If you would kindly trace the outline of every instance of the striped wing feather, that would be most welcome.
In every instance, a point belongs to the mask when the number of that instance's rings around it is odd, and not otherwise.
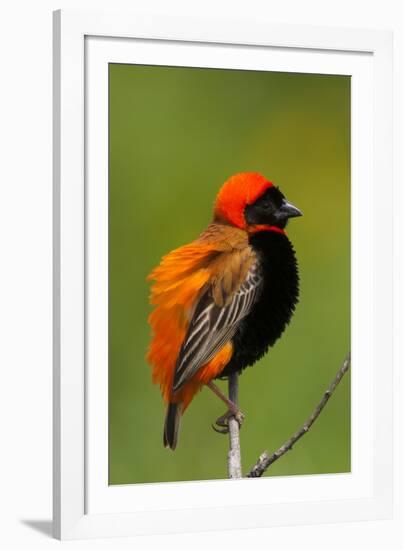
[[[174,393],[184,385],[200,368],[211,360],[216,354],[233,336],[241,320],[247,316],[260,293],[263,281],[258,263],[256,261],[249,269],[243,282],[232,296],[232,299],[226,300],[225,305],[218,304],[215,298],[216,290],[210,285],[201,297],[196,307],[183,343],[180,350],[176,366],[173,384]]]

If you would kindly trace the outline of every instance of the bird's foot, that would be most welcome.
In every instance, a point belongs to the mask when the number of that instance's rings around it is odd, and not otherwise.
[[[238,423],[239,427],[241,427],[245,417],[244,413],[238,408],[234,409],[230,409],[223,415],[218,418],[217,419],[213,425],[212,423],[212,428],[218,433],[224,434],[228,434],[229,430],[229,419],[234,418]]]

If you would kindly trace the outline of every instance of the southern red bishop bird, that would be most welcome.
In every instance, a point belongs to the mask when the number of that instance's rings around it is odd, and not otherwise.
[[[167,254],[147,278],[154,281],[149,302],[155,307],[149,317],[153,335],[147,358],[153,369],[153,382],[159,384],[166,407],[163,441],[165,446],[175,450],[177,443],[180,418],[197,392],[204,386],[209,386],[226,404],[229,411],[216,421],[217,425],[225,428],[231,415],[241,422],[244,416],[237,406],[228,399],[212,381],[224,377],[235,371],[241,371],[261,358],[282,334],[291,318],[298,300],[299,286],[298,267],[293,247],[284,230],[289,218],[301,216],[301,211],[288,202],[280,190],[259,173],[240,173],[229,178],[220,189],[215,202],[213,220],[197,239]]]

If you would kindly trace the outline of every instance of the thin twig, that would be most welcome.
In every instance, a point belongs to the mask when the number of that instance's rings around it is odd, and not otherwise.
[[[241,458],[240,435],[240,430],[238,422],[234,416],[230,416],[228,420],[229,434],[229,448],[227,461],[228,467],[228,477],[234,479],[242,478]],[[228,383],[228,388],[229,398],[234,404],[238,405],[238,373],[229,374]]]
[[[304,435],[305,435],[322,411],[331,396],[340,382],[344,375],[349,369],[351,362],[350,352],[348,353],[334,380],[332,382],[319,403],[311,415],[301,428],[296,432],[276,451],[270,456],[266,450],[261,454],[257,462],[246,476],[252,478],[257,477],[261,477],[266,470],[277,460],[287,452],[292,449],[293,445]]]

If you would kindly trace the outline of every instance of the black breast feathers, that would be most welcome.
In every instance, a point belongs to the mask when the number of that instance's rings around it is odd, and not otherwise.
[[[299,287],[298,266],[293,246],[286,235],[272,231],[262,231],[250,236],[250,244],[256,252],[260,265],[261,273],[264,281],[261,293],[247,316],[240,322],[232,339],[234,350],[232,358],[219,377],[224,377],[235,371],[241,371],[246,367],[252,365],[261,358],[282,334],[290,321],[298,301]]]

